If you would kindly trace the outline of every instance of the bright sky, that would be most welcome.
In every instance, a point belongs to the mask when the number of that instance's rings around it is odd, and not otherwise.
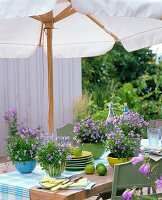
[[[153,51],[153,53],[162,54],[162,44],[160,44],[158,45],[152,46],[151,48]]]

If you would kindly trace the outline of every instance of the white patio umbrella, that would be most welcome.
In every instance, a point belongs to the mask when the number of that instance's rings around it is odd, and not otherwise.
[[[122,44],[127,51],[132,51],[158,44],[162,42],[162,21],[159,19],[162,19],[162,1],[160,0],[102,0],[71,0],[74,8],[79,12],[88,16],[91,15],[96,19],[103,24],[105,28],[106,28],[115,35]]]
[[[162,4],[160,1],[154,1],[154,8],[159,7],[159,14],[157,14],[157,9],[151,10],[151,0],[140,0],[130,1],[135,3],[130,7],[129,1],[125,0],[72,0],[72,6],[69,0],[46,0],[30,0],[26,1],[18,0],[0,0],[0,57],[3,58],[29,57],[36,49],[38,45],[43,45],[48,57],[48,78],[49,100],[49,132],[53,133],[54,129],[53,122],[53,68],[52,57],[57,58],[86,57],[99,55],[103,54],[111,49],[116,41],[121,41],[126,49],[130,51],[136,50],[145,47],[151,46],[162,42],[162,36],[161,32],[162,26],[162,21],[158,20],[161,16],[160,11]],[[119,9],[123,10],[122,14],[118,13]],[[130,11],[134,8],[135,5],[135,12]],[[146,9],[145,10],[145,6],[150,8]],[[149,18],[154,16],[155,19]],[[77,13],[78,10],[81,14]]]
[[[90,56],[94,56],[106,53],[108,51],[114,46],[114,39],[105,32],[87,17],[76,12],[68,1],[62,1],[50,0],[46,1],[42,0],[30,0],[22,2],[22,0],[0,0],[0,58],[25,58],[31,56],[35,51],[38,46],[43,46],[48,58],[48,87],[49,109],[49,133],[54,133],[54,127],[53,120],[54,122],[53,99],[53,61],[52,57],[57,58],[69,58]]]

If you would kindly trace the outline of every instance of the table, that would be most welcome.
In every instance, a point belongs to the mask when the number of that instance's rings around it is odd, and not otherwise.
[[[43,171],[41,169],[38,165],[35,170],[31,173],[27,174],[22,174],[17,171],[7,173],[0,175],[0,200],[30,200],[31,195],[31,199],[35,198],[35,194],[40,192],[42,195],[46,195],[46,193],[44,194],[43,190],[37,189],[33,187],[36,186],[46,173]],[[95,187],[96,189],[100,191],[102,187],[101,188],[101,184],[105,190],[108,185],[102,184],[102,182],[104,179],[103,177],[99,176],[96,174],[90,176],[86,175],[89,180],[97,183]],[[92,194],[94,190],[83,192],[85,191],[72,190],[74,191],[69,190],[63,191],[62,189],[64,198],[63,196],[61,199],[67,199],[68,194],[73,196],[82,193],[83,196],[90,196],[88,195],[94,196]],[[105,153],[100,159],[96,160],[95,161],[95,165],[96,164],[101,162],[108,166],[107,157],[107,153]],[[65,171],[62,175],[66,177],[69,176],[76,174],[80,174],[84,172],[83,170],[81,171]],[[110,184],[110,188],[111,188],[112,180],[113,174],[112,176],[112,171],[111,167],[108,167],[108,182],[111,182]],[[51,193],[58,193],[58,191],[54,192]],[[40,199],[44,199],[41,196]],[[105,177],[104,175],[105,179],[107,179],[106,177]]]
[[[54,192],[46,191],[48,190],[38,189],[33,186],[36,186],[46,173],[38,166],[36,168],[32,173],[26,174],[20,174],[20,173],[16,171],[0,175],[0,200],[43,200],[41,199],[49,200],[53,199],[58,200],[74,200],[72,199],[82,200],[86,198],[90,197],[102,192],[106,191],[112,187],[113,174],[113,170],[109,165],[108,167],[107,156],[108,153],[105,153],[100,159],[96,160],[95,159],[95,164],[99,163],[103,163],[107,165],[108,171],[107,175],[102,177],[102,176],[97,175],[97,173],[92,174],[94,175],[89,175],[83,174],[83,176],[88,178],[91,182],[96,182],[96,184],[90,191],[76,190],[59,190]],[[80,174],[84,172],[85,171],[65,171],[62,175],[68,177],[66,176],[70,176],[74,174]],[[142,140],[142,145],[147,146],[148,144],[148,140]]]
[[[87,179],[93,182],[96,182],[96,185],[93,186],[91,190],[58,190],[54,192],[52,192],[49,190],[42,190],[35,188],[31,188],[30,191],[30,196],[31,200],[44,200],[42,199],[49,200],[53,200],[51,199],[58,200],[83,200],[90,197],[97,195],[100,193],[105,192],[111,189],[112,187],[113,173],[113,169],[109,166],[107,166],[108,172],[105,176],[99,176],[96,171],[93,175],[86,175],[85,173],[78,175],[81,176],[89,178]]]

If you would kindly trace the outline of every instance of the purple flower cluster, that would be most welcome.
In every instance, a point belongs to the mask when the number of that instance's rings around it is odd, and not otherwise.
[[[134,166],[138,163],[144,160],[144,157],[133,157],[131,160],[131,161]]]
[[[17,120],[17,111],[15,109],[11,108],[5,113],[4,118],[8,123],[9,125],[9,134],[13,136],[18,132],[19,123],[18,125]]]
[[[93,117],[91,118],[86,117],[86,119],[84,120],[82,119],[78,124],[77,122],[74,128],[74,134],[75,132],[74,140],[78,141],[76,142],[79,143],[98,143],[98,142],[102,143],[107,139],[106,134],[106,124],[103,123],[98,120],[99,121],[94,121]]]
[[[9,120],[10,119],[18,117],[17,116],[17,111],[15,109],[11,108],[5,113],[4,118],[5,120]]]
[[[144,165],[143,163],[139,169],[139,171],[140,173],[146,175],[144,176],[149,175],[150,175],[151,171],[150,170],[150,164],[145,162],[144,163]],[[136,164],[141,162],[145,160],[144,159],[144,157],[133,157],[131,160],[132,163],[135,167]]]
[[[155,179],[157,180],[153,182],[156,184],[156,188],[159,189],[161,189],[162,187],[162,176],[160,176],[160,179]]]
[[[122,113],[120,116],[116,115],[113,122],[114,126],[120,128],[126,136],[127,134],[133,138],[137,138],[139,140],[142,136],[144,132],[144,131],[148,125],[149,124],[145,121],[143,116],[139,116],[141,115],[139,113],[131,112],[128,109],[128,113]]]
[[[146,175],[150,175],[150,164],[144,164],[139,168],[139,172],[142,174]]]
[[[134,194],[136,191],[136,189],[132,189],[132,190],[127,189],[122,195],[122,199],[127,200],[132,200],[132,198]]]

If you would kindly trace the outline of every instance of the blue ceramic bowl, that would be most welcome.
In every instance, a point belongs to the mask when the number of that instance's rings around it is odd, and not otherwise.
[[[18,171],[23,174],[28,173],[30,173],[35,169],[36,165],[36,161],[27,161],[23,162],[15,161],[15,166]]]

